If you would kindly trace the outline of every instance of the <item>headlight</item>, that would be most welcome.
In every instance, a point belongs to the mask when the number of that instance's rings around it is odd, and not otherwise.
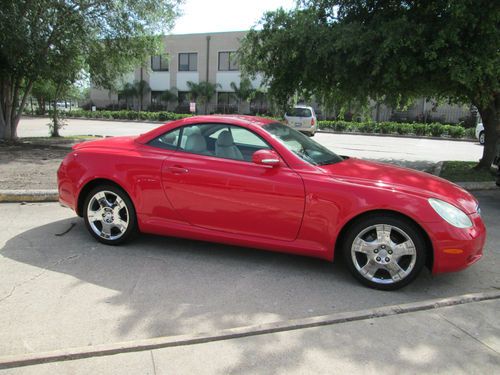
[[[464,212],[452,205],[448,203],[438,199],[431,198],[427,200],[434,210],[446,221],[452,225],[458,228],[468,228],[474,226],[469,218]]]

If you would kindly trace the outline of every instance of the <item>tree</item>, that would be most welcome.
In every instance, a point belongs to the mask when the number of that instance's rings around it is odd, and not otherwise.
[[[130,109],[128,100],[136,97],[137,95],[136,89],[132,83],[126,82],[123,86],[118,92],[119,95],[125,99],[125,101],[127,109]]]
[[[163,91],[159,99],[166,102],[166,108],[168,112],[169,103],[171,103],[177,101],[178,98],[177,91],[175,88],[171,88],[173,89]]]
[[[192,100],[196,101],[200,101],[204,106],[204,112],[207,113],[208,111],[208,102],[215,96],[217,88],[221,85],[211,83],[207,81],[203,81],[199,83],[191,82],[193,81],[188,81],[187,84],[189,88],[190,93]]]
[[[321,98],[338,99],[342,101],[356,100],[362,104],[370,98],[384,97],[385,102],[402,105],[410,99],[422,96],[474,104],[479,110],[485,127],[486,143],[479,167],[489,167],[494,157],[496,143],[500,133],[500,2],[461,0],[400,1],[384,0],[363,1],[353,0],[304,0],[292,11],[279,10],[265,14],[261,21],[262,30],[251,30],[244,39],[240,53],[240,65],[248,74],[263,73],[271,94],[283,104],[296,91],[310,92]]]
[[[56,92],[55,84],[50,80],[39,80],[34,82],[32,90],[32,96],[36,99],[38,106],[37,114],[44,115],[46,112],[46,108],[47,104],[51,102],[55,96],[55,90]]]
[[[134,82],[134,88],[135,96],[138,97],[139,101],[139,111],[143,111],[143,101],[144,97],[147,93],[151,91],[150,87],[148,82],[144,80],[142,80]]]
[[[238,102],[238,113],[242,112],[240,106],[242,102],[249,102],[255,90],[253,87],[251,82],[249,78],[246,77],[241,79],[239,87],[235,82],[231,82],[230,85]]]
[[[90,74],[94,85],[112,89],[117,78],[143,62],[146,56],[156,53],[160,45],[158,35],[170,29],[177,14],[179,0],[147,0],[125,1],[103,0],[18,0],[16,1],[2,1],[0,8],[0,88],[0,138],[11,140],[17,138],[17,127],[23,109],[35,81],[49,79],[58,83],[73,81],[83,69]]]

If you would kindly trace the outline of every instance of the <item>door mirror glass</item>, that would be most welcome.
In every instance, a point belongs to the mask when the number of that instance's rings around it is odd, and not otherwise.
[[[255,152],[252,156],[252,161],[256,164],[264,165],[274,167],[280,165],[281,161],[281,160],[279,156],[275,151],[266,149],[262,149]]]

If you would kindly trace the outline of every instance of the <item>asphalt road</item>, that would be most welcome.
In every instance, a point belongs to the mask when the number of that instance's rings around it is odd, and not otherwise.
[[[55,203],[37,204],[0,204],[3,226],[0,237],[0,356],[138,339],[191,333],[356,310],[500,289],[500,191],[475,192],[480,201],[489,234],[484,257],[480,262],[462,272],[433,276],[426,270],[407,288],[394,292],[375,291],[361,286],[347,273],[341,262],[333,264],[314,259],[202,242],[142,235],[126,246],[108,247],[95,242],[86,231],[82,219]]]
[[[477,161],[481,158],[483,147],[478,143],[441,140],[356,135],[317,133],[314,139],[339,154],[356,157],[388,161],[395,163],[405,162],[405,165],[432,163],[445,160]],[[162,124],[132,122],[67,119],[67,125],[61,131],[61,135],[65,136],[72,135],[98,135],[109,136],[132,135],[143,133]],[[47,118],[23,118],[19,124],[18,135],[22,137],[48,136]]]

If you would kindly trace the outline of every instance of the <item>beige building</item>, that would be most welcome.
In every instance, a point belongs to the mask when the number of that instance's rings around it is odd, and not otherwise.
[[[232,93],[231,83],[233,82],[239,87],[241,74],[236,57],[236,52],[239,47],[241,38],[245,37],[246,31],[239,32],[229,32],[198,34],[172,35],[164,36],[165,55],[154,56],[142,67],[137,69],[124,77],[117,87],[143,80],[148,82],[150,90],[143,97],[143,109],[163,109],[174,110],[181,112],[189,112],[189,89],[188,82],[198,83],[206,81],[217,85],[217,93],[208,105],[208,112],[233,112],[237,110],[237,102]],[[139,98],[123,98],[117,93],[93,87],[91,91],[91,101],[99,108],[128,106],[134,108],[138,108],[140,102]],[[168,103],[160,97],[167,89],[176,92],[179,99],[173,103]],[[258,77],[252,81],[253,88],[259,88],[262,80]],[[242,103],[240,110],[244,112],[249,112],[249,103]],[[198,114],[204,112],[204,105],[197,109]],[[265,102],[260,104],[265,107]]]

